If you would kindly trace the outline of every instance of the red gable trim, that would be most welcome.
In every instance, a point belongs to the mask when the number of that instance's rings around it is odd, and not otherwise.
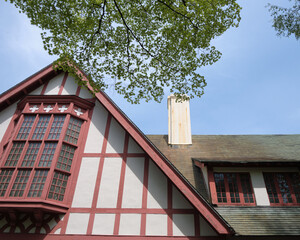
[[[18,84],[0,95],[0,111],[1,111],[5,108],[21,98],[21,97],[26,96],[27,92],[31,90],[33,90],[38,87],[45,83],[46,81],[52,77],[53,77],[58,74],[58,73],[53,70],[52,65],[53,64],[51,64],[46,67],[28,78]]]
[[[198,194],[193,188],[184,178],[163,155],[150,141],[126,116],[113,102],[104,92],[95,93],[97,98],[102,104],[132,137],[143,149],[160,168],[165,174],[177,187],[194,206],[204,217],[213,228],[220,234],[233,234],[233,231],[213,208],[200,196]],[[39,81],[49,75],[58,74],[52,69],[52,65],[49,65],[38,73],[25,80],[13,88],[4,93],[0,97],[0,103],[7,102],[7,105],[13,103],[9,100],[20,96],[18,95],[29,86]],[[78,70],[84,77],[83,81],[86,81],[89,90],[93,91],[93,88],[89,85],[88,80],[82,71]]]

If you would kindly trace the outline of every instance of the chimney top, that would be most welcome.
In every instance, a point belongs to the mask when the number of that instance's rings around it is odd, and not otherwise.
[[[188,145],[192,144],[191,128],[190,113],[189,103],[189,99],[181,101],[176,101],[176,97],[173,94],[168,97],[168,144],[173,145]]]

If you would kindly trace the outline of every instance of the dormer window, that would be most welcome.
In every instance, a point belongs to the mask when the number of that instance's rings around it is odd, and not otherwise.
[[[65,204],[67,204],[66,199],[67,191],[74,166],[80,143],[80,137],[83,128],[88,120],[88,112],[94,104],[74,96],[28,96],[18,104],[19,114],[15,118],[15,129],[13,130],[9,139],[4,145],[5,149],[0,164],[0,205],[11,201],[21,203],[16,207],[27,207],[22,205],[22,201],[44,202],[44,204],[59,205],[58,209]]]
[[[266,187],[270,202],[270,204],[274,206],[279,205],[300,205],[300,178],[299,173],[295,172],[291,172],[289,173],[263,173]]]
[[[214,177],[215,187],[216,192],[215,195],[212,191],[213,202],[219,205],[255,205],[255,200],[249,174],[247,173],[214,173]]]

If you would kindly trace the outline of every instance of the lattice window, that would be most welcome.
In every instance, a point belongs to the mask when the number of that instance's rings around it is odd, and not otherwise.
[[[82,123],[82,120],[72,117],[71,116],[70,120],[66,134],[65,139],[65,141],[75,144],[77,144],[78,139]]]
[[[48,198],[60,201],[63,201],[67,184],[68,179],[68,175],[62,173],[56,172],[54,172],[54,174],[48,197]]]
[[[53,159],[54,154],[56,149],[57,143],[52,143],[52,142],[50,143],[45,143],[44,149],[38,165],[40,167],[50,167]]]
[[[37,170],[35,173],[34,177],[31,184],[28,194],[28,197],[40,197],[42,193],[47,176],[48,172],[48,170]]]
[[[216,202],[223,204],[235,204],[250,205],[254,205],[254,197],[252,188],[250,180],[250,175],[247,173],[214,173],[214,177],[216,190]]]
[[[33,142],[35,143],[29,143],[27,151],[22,162],[22,166],[28,167],[32,167],[34,164],[38,153],[41,145],[41,143],[37,143]]]
[[[0,174],[0,196],[3,197],[5,195],[7,188],[12,176],[13,172],[13,170],[2,170]]]
[[[92,108],[95,104],[75,96],[27,96],[18,103],[18,116],[14,116],[14,120],[10,123],[9,130],[17,126],[17,130],[4,135],[6,136],[11,135],[5,141],[2,157],[5,160],[0,161],[0,203],[12,202],[15,204],[27,204],[25,202],[40,201],[41,205],[52,203],[54,207],[61,207],[67,204],[64,200],[69,177],[71,176],[72,163],[74,165],[74,157],[78,148],[78,141],[83,124],[88,120],[88,109]],[[54,200],[60,201],[56,205]]]
[[[27,183],[31,172],[30,170],[19,170],[17,176],[15,180],[11,191],[10,194],[11,197],[22,197],[24,193],[26,186]]]
[[[300,178],[299,173],[264,173],[264,178],[266,186],[267,191],[271,205],[292,205],[299,204],[300,202]]]
[[[240,203],[240,199],[238,187],[237,183],[237,179],[236,174],[232,173],[234,174],[225,174],[227,175],[227,179],[229,188],[230,196],[231,203]]]
[[[40,115],[39,120],[36,127],[35,128],[32,138],[32,139],[36,139],[39,140],[43,139],[47,128],[50,120],[50,116],[48,115],[44,116],[41,116]]]
[[[48,138],[49,139],[59,139],[60,134],[64,123],[65,117],[64,115],[56,115],[58,116],[54,116],[54,118],[50,131]]]
[[[19,139],[27,139],[34,122],[35,118],[35,116],[30,115],[26,115],[24,118],[23,122],[19,131],[16,138]]]
[[[292,186],[295,196],[297,203],[300,203],[300,175],[297,173],[294,173],[290,174]]]
[[[226,203],[227,202],[225,186],[224,178],[224,174],[220,173],[215,173],[214,175],[216,188],[217,194],[217,196],[218,202],[222,202]]]
[[[57,164],[56,168],[62,170],[66,171],[70,171],[73,158],[74,157],[75,147],[74,147],[67,145],[63,144],[62,147],[59,158]]]
[[[243,195],[245,203],[254,203],[254,199],[252,189],[250,182],[249,174],[240,174],[240,180],[243,193]]]
[[[24,147],[24,142],[14,142],[10,152],[5,163],[5,166],[16,166],[19,159],[22,151]]]

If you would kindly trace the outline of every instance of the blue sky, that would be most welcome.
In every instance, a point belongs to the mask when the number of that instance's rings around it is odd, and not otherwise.
[[[191,121],[193,134],[300,134],[300,41],[296,41],[294,37],[287,38],[277,37],[271,26],[271,16],[265,7],[268,2],[276,4],[288,3],[288,0],[249,0],[247,1],[238,1],[243,8],[241,15],[242,19],[239,28],[232,28],[212,42],[223,53],[222,58],[215,64],[199,71],[206,77],[208,85],[202,98],[191,100]],[[18,83],[55,60],[55,57],[48,55],[43,48],[38,28],[30,25],[29,20],[10,4],[1,0],[0,5],[0,63],[1,77],[0,92],[4,91]],[[108,94],[145,134],[167,134],[168,129],[167,124],[168,119],[166,98],[160,103],[142,103],[138,105],[132,105],[128,103],[112,90],[108,90]]]

